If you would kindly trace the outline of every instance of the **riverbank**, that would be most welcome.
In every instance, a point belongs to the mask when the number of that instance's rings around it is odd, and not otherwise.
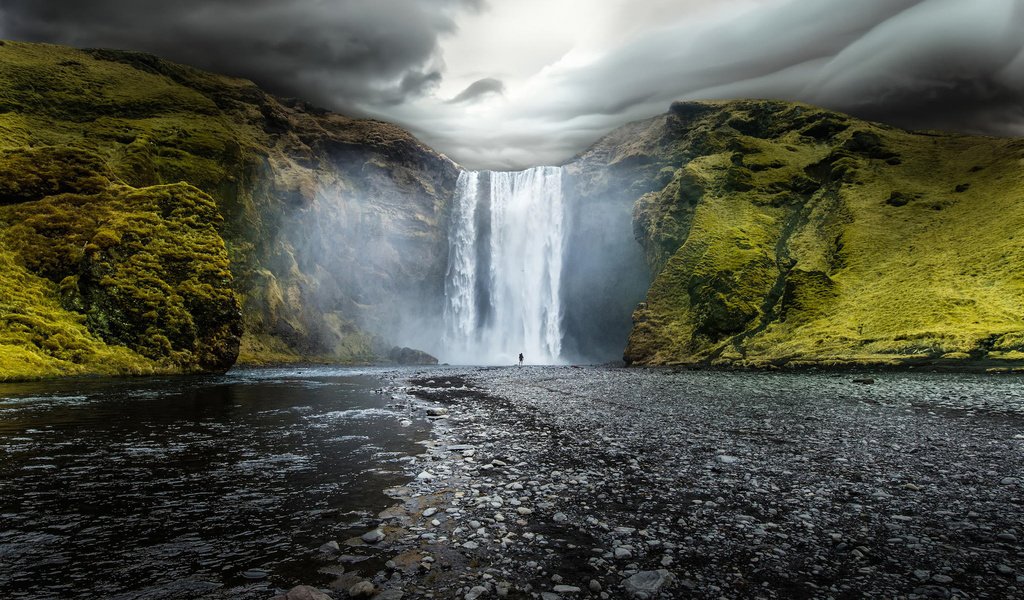
[[[376,557],[385,565],[366,580],[351,573],[334,581],[336,598],[355,591],[388,598],[565,597],[747,597],[780,598],[853,597],[1012,597],[1024,594],[1024,490],[1019,465],[1024,463],[1024,397],[1015,379],[972,375],[880,373],[866,375],[735,373],[603,368],[531,367],[491,369],[438,369],[390,382],[387,392],[410,397],[435,420],[434,437],[410,466],[416,480],[390,492],[401,500],[364,539],[350,540],[341,553]]]

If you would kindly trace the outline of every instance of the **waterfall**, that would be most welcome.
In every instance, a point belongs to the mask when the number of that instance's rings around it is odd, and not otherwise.
[[[562,269],[564,216],[561,169],[557,167],[538,167],[518,172],[462,172],[458,179],[449,239],[449,261],[445,285],[444,340],[444,361],[466,364],[512,364],[521,351],[529,364],[554,363],[560,361],[562,338],[562,313],[560,284]]]

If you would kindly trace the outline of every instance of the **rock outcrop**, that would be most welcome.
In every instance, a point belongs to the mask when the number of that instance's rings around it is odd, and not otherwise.
[[[972,361],[997,364],[1024,359],[1024,246],[1016,240],[1024,224],[1024,141],[928,132],[908,132],[801,104],[761,101],[675,103],[668,114],[624,127],[597,143],[576,161],[582,184],[607,195],[611,189],[635,200],[632,223],[654,277],[645,301],[637,306],[625,356],[627,363],[749,366],[883,364]]]

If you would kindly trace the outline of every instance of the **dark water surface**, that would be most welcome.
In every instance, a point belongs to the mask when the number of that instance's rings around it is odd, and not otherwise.
[[[234,372],[217,377],[0,384],[0,595],[6,598],[161,597],[176,588],[182,597],[194,596],[209,584],[238,585],[266,571],[269,583],[282,586],[316,581],[316,549],[325,542],[363,533],[375,513],[392,503],[381,490],[407,480],[402,459],[420,452],[429,425],[412,419],[408,408],[373,390],[381,386],[379,370],[293,369]]]

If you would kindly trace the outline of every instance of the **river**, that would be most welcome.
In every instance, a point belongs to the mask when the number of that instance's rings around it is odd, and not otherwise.
[[[380,392],[382,370],[276,369],[232,372],[224,376],[68,381],[0,385],[0,594],[7,598],[194,597],[220,586],[224,589],[256,581],[267,588],[319,581],[317,547],[331,540],[341,541],[364,532],[375,514],[393,502],[382,491],[409,479],[402,463],[421,451],[430,425],[415,418],[407,404]]]

